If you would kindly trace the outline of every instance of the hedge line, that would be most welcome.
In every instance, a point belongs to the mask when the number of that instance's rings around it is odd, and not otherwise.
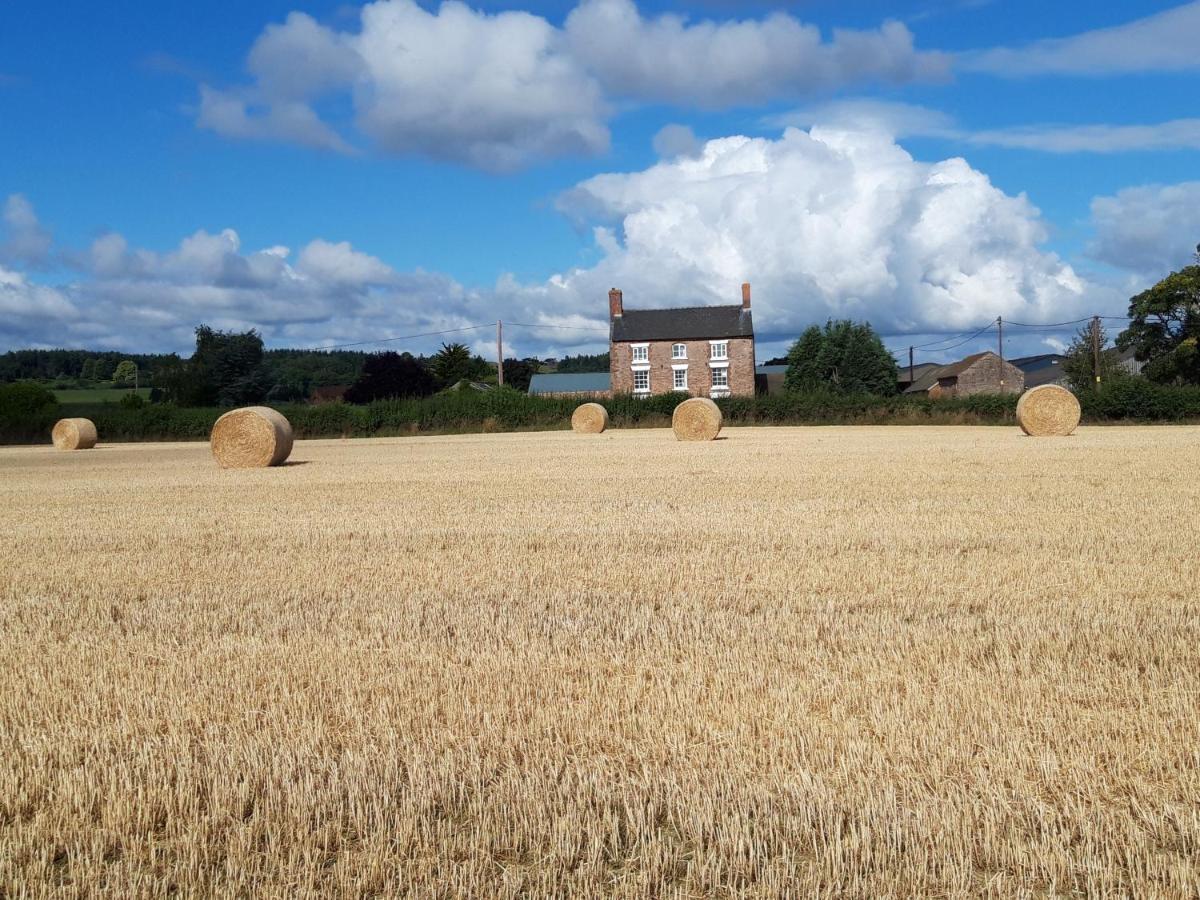
[[[362,406],[334,403],[318,405],[279,405],[301,438],[485,431],[548,430],[569,427],[569,417],[579,400],[533,396],[503,389],[489,392],[462,391],[420,399],[382,401]],[[1014,424],[1016,397],[982,394],[960,399],[932,400],[922,397],[841,396],[828,394],[785,394],[770,396],[730,398],[718,401],[729,424]],[[162,403],[135,408],[114,404],[89,406],[49,407],[35,411],[0,410],[0,443],[44,443],[55,420],[65,414],[86,416],[96,423],[102,441],[171,440],[206,439],[221,408],[180,408]],[[1085,418],[1090,421],[1167,421],[1200,420],[1200,388],[1163,387],[1136,378],[1113,384],[1102,393],[1082,397]],[[685,396],[670,394],[643,399],[622,396],[604,400],[613,428],[668,426],[673,409]]]

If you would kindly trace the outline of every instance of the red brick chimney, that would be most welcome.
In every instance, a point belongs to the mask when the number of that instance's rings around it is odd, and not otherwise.
[[[623,298],[622,291],[616,288],[609,290],[610,318],[622,317],[623,313]]]
[[[751,305],[751,286],[748,282],[742,284],[742,305],[744,309],[750,309]]]

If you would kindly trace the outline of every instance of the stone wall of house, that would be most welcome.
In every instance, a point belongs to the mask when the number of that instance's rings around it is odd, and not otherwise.
[[[954,396],[963,397],[981,393],[1021,393],[1024,389],[1024,373],[1017,367],[993,354],[989,354],[977,361],[959,374],[953,392]]]
[[[637,342],[648,343],[651,395],[673,392],[673,366],[687,364],[687,393],[696,396],[709,396],[711,388],[710,343],[706,340]],[[754,338],[728,338],[729,390],[731,396],[753,396],[755,391],[754,370]],[[630,341],[610,344],[610,368],[612,391],[615,395],[633,393],[632,349]],[[686,359],[673,359],[672,348],[677,342],[686,345]]]

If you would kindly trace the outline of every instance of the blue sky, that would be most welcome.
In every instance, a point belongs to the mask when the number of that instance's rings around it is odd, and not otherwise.
[[[511,329],[514,352],[559,354],[600,347],[609,284],[624,288],[628,306],[736,302],[736,284],[751,280],[764,359],[808,323],[839,314],[869,319],[899,348],[942,332],[966,332],[998,315],[1035,324],[1122,312],[1130,294],[1185,263],[1200,236],[1200,121],[1196,113],[1200,3],[1128,2],[1081,5],[975,0],[756,3],[583,0],[577,4],[481,2],[439,5],[387,0],[364,7],[338,3],[121,4],[3,5],[0,14],[0,348],[64,345],[186,351],[195,324],[259,328],[272,345],[316,346],[460,327],[500,318],[546,326]],[[1013,330],[1009,354],[1045,351],[1070,334]],[[432,338],[400,344],[416,351],[437,346]]]

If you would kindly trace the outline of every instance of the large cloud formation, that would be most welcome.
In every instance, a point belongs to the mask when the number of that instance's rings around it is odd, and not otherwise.
[[[608,281],[623,287],[632,306],[672,302],[735,302],[740,281],[754,281],[759,328],[792,333],[812,321],[837,316],[869,319],[886,332],[967,328],[999,315],[1032,322],[1066,318],[1083,309],[1085,282],[1068,264],[1039,246],[1047,237],[1037,211],[1024,196],[1007,196],[960,158],[929,164],[916,161],[883,132],[814,128],[809,132],[789,128],[779,140],[732,137],[708,142],[699,156],[668,159],[640,173],[601,175],[580,184],[560,201],[566,211],[604,221],[598,239],[608,252],[601,264],[563,277],[562,290],[575,303],[601,296]]]
[[[352,100],[355,131],[385,153],[417,153],[497,171],[510,170],[541,158],[603,152],[609,145],[608,121],[615,101],[668,101],[696,107],[725,108],[870,81],[902,82],[942,77],[947,69],[944,55],[917,52],[909,29],[895,21],[869,31],[838,30],[826,41],[818,29],[781,12],[757,21],[690,22],[676,15],[644,18],[632,0],[582,0],[559,28],[537,15],[516,11],[487,14],[450,0],[431,13],[412,0],[380,0],[362,7],[358,31],[337,31],[298,11],[262,32],[248,55],[249,85],[222,90],[202,85],[197,123],[230,138],[285,140],[333,151],[353,152],[355,140],[345,123],[331,124],[316,111],[340,94]]]
[[[757,329],[765,341],[787,339],[812,322],[835,316],[869,320],[884,333],[939,333],[971,329],[1000,315],[1025,323],[1054,322],[1120,309],[1123,298],[1084,277],[1043,245],[1048,235],[1037,211],[1024,196],[1009,196],[961,159],[919,162],[883,131],[814,126],[809,132],[791,128],[775,139],[736,136],[707,141],[688,154],[673,155],[642,171],[599,175],[582,182],[559,199],[562,211],[592,226],[600,261],[532,285],[504,275],[490,288],[471,289],[444,275],[400,272],[343,242],[315,239],[293,256],[285,247],[244,251],[234,230],[195,233],[164,254],[130,249],[119,235],[107,235],[74,256],[79,268],[71,282],[41,287],[14,269],[3,275],[4,309],[14,314],[15,330],[0,336],[7,345],[82,345],[187,349],[194,324],[261,329],[273,345],[311,346],[425,332],[503,320],[539,326],[510,331],[515,352],[556,354],[605,343],[608,287],[622,287],[630,307],[738,302],[740,281],[752,281]]]

